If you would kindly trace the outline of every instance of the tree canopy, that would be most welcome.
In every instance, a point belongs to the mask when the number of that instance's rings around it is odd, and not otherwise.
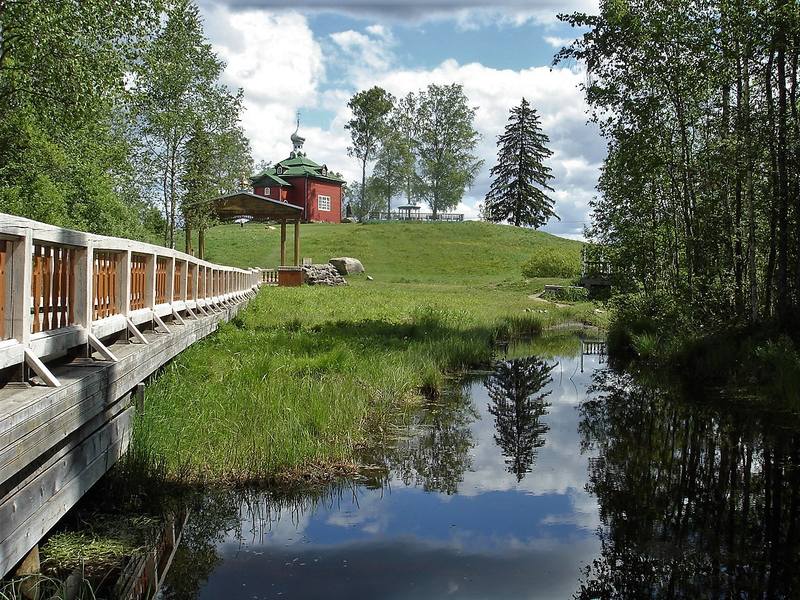
[[[241,93],[232,93],[219,82],[223,66],[205,38],[198,8],[189,0],[98,0],[90,2],[52,2],[44,0],[0,0],[0,210],[63,226],[105,234],[147,239],[174,245],[176,227],[181,224],[179,208],[186,192],[189,143],[200,122],[214,148],[212,186],[217,192],[229,191],[250,169],[249,145],[239,124]]]
[[[498,163],[489,171],[493,181],[482,208],[484,219],[495,222],[509,221],[516,226],[526,225],[537,228],[545,224],[552,217],[558,218],[553,208],[554,201],[545,193],[553,190],[547,183],[552,178],[551,169],[544,163],[553,153],[548,147],[549,137],[541,131],[539,115],[524,97],[520,105],[511,109],[509,120],[504,133],[498,139]]]
[[[652,297],[669,298],[688,308],[689,326],[717,327],[775,318],[783,329],[796,326],[800,295],[800,111],[798,103],[798,54],[800,50],[800,4],[787,0],[719,0],[700,4],[686,0],[603,2],[599,15],[571,14],[561,19],[588,32],[560,52],[558,60],[580,61],[587,68],[586,96],[610,146],[593,208],[593,226],[589,233],[610,262],[621,284]]]

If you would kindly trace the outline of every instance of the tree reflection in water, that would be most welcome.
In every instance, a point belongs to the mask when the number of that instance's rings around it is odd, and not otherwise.
[[[582,446],[598,453],[590,464],[588,490],[596,495],[600,505],[602,554],[587,570],[576,598],[800,598],[798,533],[800,505],[800,429],[796,419],[743,407],[733,399],[714,404],[696,399],[683,401],[664,389],[639,385],[628,375],[605,371],[596,374],[593,398],[581,405]]]
[[[478,416],[472,404],[469,381],[465,380],[446,391],[438,400],[427,403],[425,409],[419,412],[407,432],[386,450],[385,460],[388,468],[396,472],[405,485],[419,485],[426,491],[445,493],[449,495],[457,493],[459,484],[463,481],[464,474],[471,466],[470,451],[474,445],[471,427]]]
[[[550,405],[544,401],[550,392],[540,393],[546,385],[552,381],[550,374],[555,365],[550,365],[536,356],[504,362],[497,364],[493,373],[487,378],[486,387],[492,402],[488,406],[489,413],[494,416],[496,431],[494,438],[506,458],[507,470],[516,476],[518,482],[533,469],[537,451],[545,442],[544,436],[550,428],[539,420],[547,413],[547,409]]]

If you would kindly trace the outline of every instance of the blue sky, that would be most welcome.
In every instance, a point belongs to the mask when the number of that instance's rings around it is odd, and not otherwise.
[[[302,113],[301,133],[307,138],[306,147],[309,157],[343,173],[349,181],[358,178],[359,168],[346,152],[350,139],[344,125],[349,117],[346,101],[357,91],[378,84],[398,96],[434,83],[461,83],[472,105],[477,107],[476,127],[483,137],[477,151],[486,164],[457,210],[473,219],[490,184],[489,170],[496,160],[496,138],[503,130],[509,111],[524,95],[541,112],[544,129],[551,139],[556,209],[563,221],[553,221],[544,229],[563,236],[580,237],[606,147],[594,126],[587,123],[586,106],[580,86],[585,77],[579,65],[552,66],[553,53],[576,32],[556,20],[556,13],[576,10],[596,12],[596,0],[534,1],[506,0],[505,5],[477,0],[400,1],[396,0],[297,0],[290,5],[272,0],[201,0],[207,34],[219,55],[227,62],[225,82],[245,90],[244,126],[250,138],[256,160],[280,160],[288,155],[296,110]]]

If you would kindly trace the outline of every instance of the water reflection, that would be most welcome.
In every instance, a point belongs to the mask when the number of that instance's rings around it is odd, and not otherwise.
[[[456,493],[465,473],[472,465],[470,452],[474,446],[472,426],[480,416],[473,408],[469,384],[453,386],[440,401],[430,402],[424,411],[419,413],[407,432],[397,440],[393,447],[387,449],[382,462],[405,486],[420,486],[424,491],[439,492],[451,495]]]
[[[216,492],[200,498],[164,592],[166,599],[209,598],[439,598],[449,595],[460,598],[566,598],[574,594],[581,567],[598,555],[600,547],[595,532],[599,522],[596,502],[585,489],[589,454],[581,455],[577,408],[591,379],[579,373],[579,356],[551,360],[529,359],[501,363],[492,375],[467,380],[421,410],[395,446],[379,458],[386,474],[364,484],[333,488],[311,494],[278,494],[274,492]]]
[[[796,418],[766,413],[762,405],[742,404],[733,398],[697,398],[661,385],[641,385],[625,374],[604,371],[596,374],[595,397],[581,405],[582,446],[599,454],[590,466],[588,488],[599,500],[602,523],[599,533],[602,554],[588,566],[576,598],[800,598],[798,532],[800,504],[799,442]]]
[[[555,365],[550,365],[535,356],[499,363],[486,382],[486,389],[492,401],[488,408],[489,413],[493,416],[497,432],[494,437],[495,442],[499,445],[505,457],[508,470],[520,481],[531,471],[536,457],[537,450],[545,444],[544,435],[549,431],[549,427],[541,421],[549,406],[544,400],[552,391],[542,391],[545,386],[552,381],[550,374]]]
[[[369,482],[297,494],[240,490],[210,491],[198,499],[164,591],[164,598],[398,598],[645,598],[800,598],[798,530],[800,507],[800,425],[794,415],[768,413],[762,403],[694,396],[663,382],[648,384],[601,366],[599,357],[583,356],[587,373],[580,373],[580,354],[552,355],[573,342],[563,335],[550,343],[550,354],[501,362],[492,374],[465,382],[420,411],[393,448],[380,457],[381,475]]]

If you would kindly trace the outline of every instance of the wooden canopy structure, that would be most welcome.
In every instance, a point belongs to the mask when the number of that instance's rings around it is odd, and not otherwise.
[[[294,224],[294,266],[300,266],[300,225],[303,215],[303,208],[285,202],[269,198],[246,191],[241,191],[214,198],[212,201],[217,218],[224,222],[233,222],[241,220],[263,223],[279,223],[281,233],[280,266],[286,266],[286,227],[288,221]]]

